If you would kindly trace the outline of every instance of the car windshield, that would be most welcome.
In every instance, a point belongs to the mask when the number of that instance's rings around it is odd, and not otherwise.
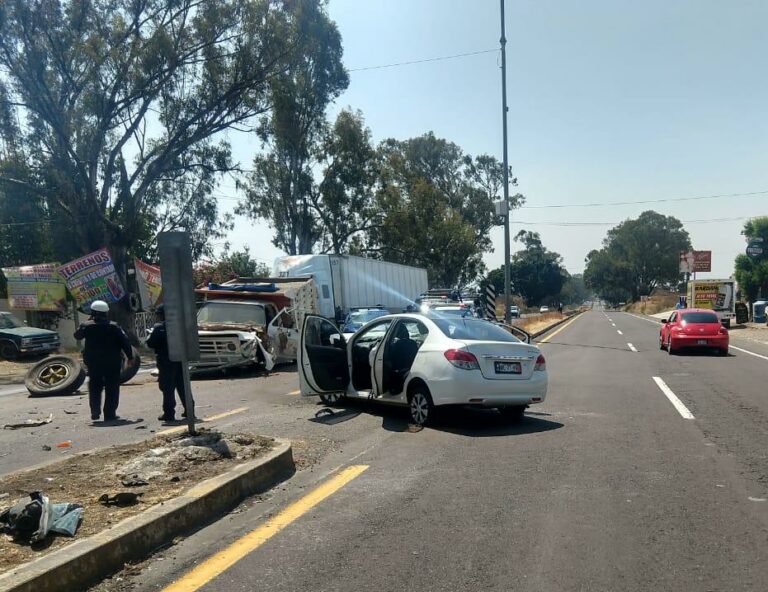
[[[720,321],[716,314],[712,313],[698,312],[693,313],[687,313],[682,316],[682,323],[701,324],[718,324]]]
[[[266,325],[266,313],[263,305],[256,304],[217,302],[208,302],[198,312],[197,318],[199,324],[221,324]]]
[[[364,324],[376,318],[388,315],[388,312],[384,310],[367,310],[365,311],[355,311],[351,313],[348,318],[347,323],[358,324]]]
[[[444,334],[452,339],[476,341],[492,341],[514,343],[521,341],[504,329],[487,321],[479,319],[454,319],[434,318],[433,316],[433,321]]]
[[[16,319],[10,315],[0,315],[0,329],[9,329],[18,328],[24,325]]]

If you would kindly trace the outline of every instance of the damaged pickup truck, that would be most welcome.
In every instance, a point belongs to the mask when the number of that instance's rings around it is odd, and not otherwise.
[[[297,356],[298,332],[305,314],[315,314],[317,310],[317,293],[312,279],[302,278],[238,278],[222,284],[212,284],[195,290],[202,302],[197,314],[200,351],[200,359],[190,365],[191,372],[196,373],[240,367],[255,367],[270,370],[277,364],[294,362]]]

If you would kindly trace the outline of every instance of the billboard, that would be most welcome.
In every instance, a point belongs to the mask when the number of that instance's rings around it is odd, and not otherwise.
[[[160,268],[146,263],[136,258],[135,262],[136,275],[143,310],[149,310],[155,307],[161,295],[162,289],[162,284]]]
[[[62,265],[58,269],[59,273],[65,280],[68,289],[79,305],[86,306],[96,300],[104,300],[108,302],[117,302],[125,296],[125,292],[121,284],[110,256],[105,247],[83,257]]]
[[[692,251],[690,252],[684,252],[680,253],[680,261],[679,272],[684,273],[711,272],[712,255],[712,251]]]
[[[60,312],[66,309],[66,286],[64,280],[57,270],[59,266],[58,262],[45,264],[6,268],[1,269],[7,281],[7,287],[9,306],[13,309]]]

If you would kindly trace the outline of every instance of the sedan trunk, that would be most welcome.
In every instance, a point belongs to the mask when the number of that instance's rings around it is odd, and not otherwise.
[[[486,341],[467,341],[462,342],[468,351],[472,353],[477,359],[484,378],[492,380],[525,380],[530,379],[539,353],[537,349],[523,343],[509,343]]]

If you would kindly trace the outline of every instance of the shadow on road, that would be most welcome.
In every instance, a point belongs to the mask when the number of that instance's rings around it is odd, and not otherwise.
[[[344,401],[342,407],[336,409],[322,408],[310,421],[327,425],[332,425],[353,419],[363,413],[382,419],[382,428],[388,431],[402,433],[416,433],[425,429],[445,432],[472,437],[490,437],[524,435],[560,429],[564,424],[542,418],[551,415],[547,413],[527,412],[521,421],[515,421],[504,417],[495,409],[480,409],[468,407],[447,407],[439,409],[439,415],[435,423],[426,428],[411,424],[407,408],[381,404],[372,401],[356,400]]]

